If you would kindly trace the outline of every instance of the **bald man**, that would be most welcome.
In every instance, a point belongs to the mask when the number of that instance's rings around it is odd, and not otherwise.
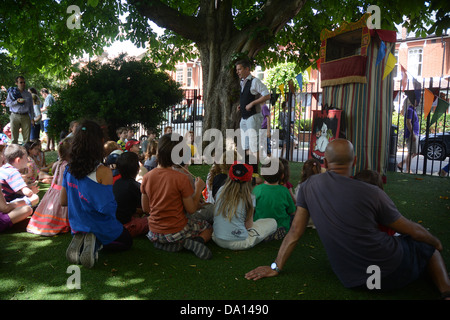
[[[313,220],[334,272],[346,288],[367,288],[368,279],[372,274],[367,271],[373,266],[379,267],[381,275],[381,286],[376,289],[389,290],[403,287],[416,279],[425,271],[429,271],[435,284],[442,295],[448,296],[450,291],[450,281],[440,252],[442,248],[441,242],[420,225],[404,218],[384,191],[377,187],[351,178],[351,172],[356,160],[352,144],[344,139],[335,139],[326,148],[324,162],[327,172],[313,176],[300,185],[297,200],[297,210],[292,226],[281,245],[277,257],[271,266],[261,266],[247,273],[245,278],[254,280],[278,275],[304,232],[310,215]],[[401,234],[401,236],[391,236],[379,229],[379,224],[387,226]]]

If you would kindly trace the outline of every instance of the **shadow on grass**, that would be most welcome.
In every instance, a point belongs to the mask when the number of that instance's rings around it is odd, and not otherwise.
[[[258,265],[266,265],[273,260],[280,245],[279,241],[263,243],[248,251],[231,251],[217,247],[214,243],[207,244],[213,252],[213,259],[208,261],[199,260],[190,252],[168,253],[155,249],[145,237],[135,239],[133,247],[130,251],[119,253],[108,253],[100,251],[98,263],[90,270],[80,266],[81,276],[81,289],[68,289],[67,280],[71,274],[66,272],[69,265],[65,258],[65,251],[71,239],[71,234],[66,234],[48,238],[21,232],[12,232],[2,235],[0,286],[0,298],[4,300],[137,300],[141,299],[160,300],[309,300],[428,299],[436,298],[437,294],[433,287],[425,280],[420,280],[404,289],[391,293],[382,294],[375,292],[357,291],[345,289],[334,275],[315,231],[308,230],[289,260],[281,276],[257,281],[249,281],[244,278],[244,274]]]
[[[0,235],[0,299],[5,300],[282,300],[428,300],[438,298],[438,293],[428,279],[420,279],[407,287],[394,292],[382,293],[375,291],[357,291],[344,288],[332,271],[316,230],[308,229],[298,244],[280,276],[258,281],[249,281],[244,278],[245,273],[260,265],[269,265],[276,257],[281,241],[265,242],[247,251],[232,251],[220,248],[212,242],[207,245],[213,251],[213,259],[206,261],[196,258],[191,252],[185,251],[170,253],[158,250],[143,236],[135,239],[132,249],[126,252],[110,253],[100,251],[98,263],[91,270],[80,266],[81,276],[81,289],[69,289],[66,283],[71,274],[66,272],[69,264],[65,257],[65,251],[71,239],[71,234],[64,234],[53,237],[44,237],[27,233],[24,223]],[[435,177],[421,177],[398,174],[388,175],[388,183],[385,189],[405,216],[414,221],[421,223],[442,240],[444,248],[443,256],[446,264],[450,266],[450,236],[448,232],[450,218],[448,181]]]

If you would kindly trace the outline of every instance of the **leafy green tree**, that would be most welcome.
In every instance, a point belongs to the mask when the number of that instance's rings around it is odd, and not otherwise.
[[[165,111],[171,106],[182,100],[183,93],[178,84],[169,77],[167,73],[158,70],[154,64],[145,61],[127,60],[123,55],[107,63],[92,62],[84,68],[73,78],[73,82],[66,89],[61,91],[55,105],[49,111],[51,131],[58,136],[60,131],[67,130],[70,121],[89,118],[101,121],[108,127],[108,134],[111,139],[116,140],[115,130],[119,127],[141,123],[145,128],[156,127],[163,119]]]
[[[3,0],[0,10],[0,45],[12,55],[17,65],[28,65],[41,72],[60,73],[68,70],[73,58],[84,53],[101,54],[102,48],[114,40],[130,39],[139,46],[150,44],[149,58],[167,67],[172,66],[177,60],[191,58],[196,52],[200,56],[203,72],[205,112],[204,129],[213,128],[225,129],[231,127],[231,115],[238,97],[238,82],[234,70],[234,63],[238,58],[246,57],[265,68],[273,67],[280,62],[294,62],[299,73],[317,59],[320,45],[320,32],[325,28],[332,30],[343,21],[357,21],[373,1],[339,0],[322,1],[318,0],[168,0]],[[381,27],[385,29],[394,29],[394,23],[403,25],[420,35],[431,33],[440,34],[449,27],[450,2],[446,0],[434,0],[428,1],[384,0],[374,3],[380,7]],[[166,30],[163,36],[158,37],[149,24],[150,20]],[[70,5],[79,6],[79,15],[66,12]],[[81,28],[70,28],[78,21]],[[126,17],[122,22],[121,15]]]
[[[284,88],[285,95],[289,90],[290,86],[289,83],[293,86],[294,92],[298,92],[300,90],[297,78],[299,74],[296,70],[296,64],[292,62],[281,63],[272,68],[268,71],[267,76],[264,81],[268,88],[273,88],[280,94],[279,86],[284,84]],[[289,100],[287,96],[279,97],[274,105],[271,109],[271,116],[274,124],[278,125],[281,109],[281,102]],[[301,105],[299,101],[297,101],[297,105],[292,106],[295,116],[294,133],[297,134],[301,123],[300,118],[301,110]],[[302,72],[302,82],[305,86],[308,82],[307,72]]]

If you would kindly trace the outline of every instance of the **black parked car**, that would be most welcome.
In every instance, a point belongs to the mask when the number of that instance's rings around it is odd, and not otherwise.
[[[444,133],[429,134],[428,140],[427,144],[426,141],[425,136],[421,137],[419,142],[420,154],[424,155],[430,160],[444,160],[448,156],[450,156],[450,132],[446,132]]]

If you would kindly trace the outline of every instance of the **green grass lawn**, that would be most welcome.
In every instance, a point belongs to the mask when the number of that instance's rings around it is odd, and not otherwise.
[[[308,229],[290,258],[280,276],[256,281],[249,281],[244,278],[245,273],[257,266],[270,264],[275,258],[281,241],[262,243],[247,251],[233,251],[220,248],[212,242],[207,245],[213,253],[213,259],[206,261],[196,258],[191,252],[185,251],[170,253],[155,249],[144,236],[136,238],[130,251],[119,253],[100,252],[98,262],[91,270],[80,266],[81,289],[69,289],[66,282],[72,273],[66,273],[69,264],[65,257],[65,251],[71,239],[70,233],[48,238],[24,232],[25,225],[19,225],[12,230],[0,235],[0,299],[5,300],[220,300],[404,300],[412,299],[427,300],[438,298],[438,293],[428,279],[421,279],[401,290],[389,293],[355,291],[344,288],[332,271],[321,243],[314,229]],[[389,173],[387,177],[386,191],[406,217],[425,226],[442,241],[444,248],[443,254],[446,264],[450,267],[450,201],[450,180],[445,178]],[[291,182],[295,185],[300,177],[301,163],[291,163]],[[190,171],[206,180],[208,166],[191,166]]]

